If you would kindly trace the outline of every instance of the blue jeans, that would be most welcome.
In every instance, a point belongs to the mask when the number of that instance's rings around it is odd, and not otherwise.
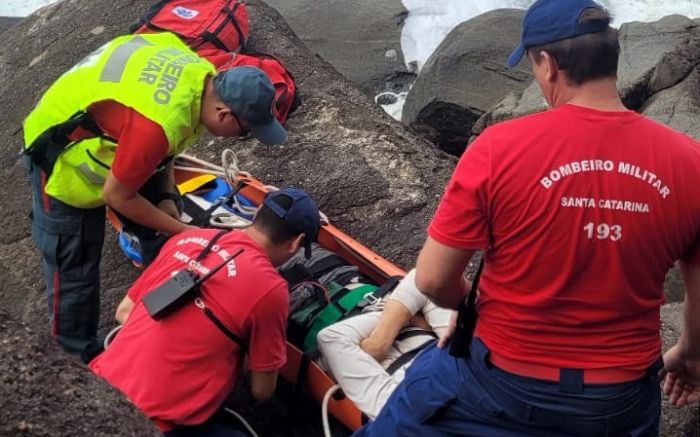
[[[615,384],[595,385],[583,385],[580,375],[560,382],[551,382],[522,377],[503,371],[490,364],[488,349],[480,339],[474,338],[471,348],[471,358],[467,360],[450,356],[447,350],[434,347],[421,354],[407,371],[405,380],[398,386],[374,422],[369,423],[356,432],[354,436],[388,437],[393,436],[561,436],[602,437],[606,436],[653,437],[658,436],[661,397],[657,373],[661,366],[660,360],[650,368],[646,377],[636,381]]]
[[[96,338],[99,319],[100,298],[99,293],[99,267],[104,239],[105,219],[105,207],[89,209],[75,208],[46,195],[43,190],[46,178],[43,171],[26,156],[23,159],[29,175],[32,192],[32,232],[34,241],[43,258],[43,273],[46,285],[49,314],[52,334],[67,351],[79,355],[86,363],[102,349]]]

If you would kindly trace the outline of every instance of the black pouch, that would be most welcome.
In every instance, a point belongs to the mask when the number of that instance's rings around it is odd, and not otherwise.
[[[59,155],[72,144],[69,137],[77,127],[82,127],[98,136],[103,135],[99,127],[94,121],[88,113],[80,111],[64,122],[49,128],[36,138],[29,147],[24,150],[23,154],[29,156],[35,164],[41,168],[47,176],[51,174],[56,161]]]
[[[143,297],[143,302],[148,312],[154,320],[159,320],[166,316],[186,302],[192,299],[198,287],[198,283],[193,274],[187,270],[182,270]]]
[[[456,327],[451,340],[449,351],[450,355],[463,358],[469,358],[470,354],[470,346],[478,318],[478,314],[474,305],[469,305],[463,303],[458,310],[458,315]]]
[[[476,310],[476,298],[480,276],[483,269],[484,261],[483,256],[474,277],[469,294],[465,302],[462,303],[458,309],[458,315],[455,330],[452,336],[449,349],[450,355],[466,359],[470,357],[470,347],[476,325],[478,318],[478,313]]]

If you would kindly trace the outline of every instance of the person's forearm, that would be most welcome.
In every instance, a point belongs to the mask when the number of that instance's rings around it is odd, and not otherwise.
[[[453,309],[457,308],[465,299],[470,289],[470,283],[462,276],[451,282],[438,283],[436,282],[431,282],[429,278],[424,278],[419,274],[417,277],[416,283],[421,292],[427,296],[434,304],[442,308]]]
[[[125,198],[105,199],[109,206],[113,208],[131,220],[137,223],[167,235],[172,235],[183,231],[191,227],[173,218],[149,202],[139,194],[130,198]]]
[[[690,360],[700,360],[700,317],[698,317],[698,308],[697,303],[691,301],[690,296],[686,296],[686,299],[683,305],[684,329],[679,342],[681,344],[683,357]]]
[[[411,317],[409,310],[401,303],[390,298],[386,303],[382,311],[381,317],[377,325],[372,331],[370,335],[361,344],[361,348],[370,355],[377,361],[382,361],[401,329],[407,324]]]
[[[684,327],[682,335],[679,341],[682,348],[682,354],[685,359],[696,360],[700,360],[700,317],[697,316],[700,309],[700,267],[691,265],[681,262],[681,269],[686,287],[686,292],[683,309],[684,321]]]

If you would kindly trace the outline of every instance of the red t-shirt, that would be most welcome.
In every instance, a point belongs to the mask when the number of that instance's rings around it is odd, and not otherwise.
[[[234,388],[244,353],[248,356],[248,367],[254,371],[271,371],[281,368],[286,361],[286,345],[285,334],[289,303],[287,283],[280,276],[261,247],[242,231],[233,231],[222,237],[212,251],[201,263],[206,269],[215,266],[241,247],[245,251],[206,281],[201,288],[204,302],[221,321],[249,345],[246,351],[225,335],[192,301],[159,321],[154,321],[148,314],[142,302],[142,297],[170,277],[172,273],[185,268],[190,259],[195,259],[218,230],[199,229],[181,233],[169,240],[154,263],[144,272],[127,293],[135,305],[122,329],[108,349],[89,364],[91,369],[121,391],[165,432],[175,426],[200,424],[210,417],[221,405]]]
[[[663,286],[665,275],[679,257],[700,266],[700,154],[699,144],[686,136],[631,111],[603,112],[566,104],[560,108],[495,125],[484,132],[465,152],[453,175],[428,231],[432,238],[449,247],[468,249],[487,248],[485,268],[481,279],[477,333],[493,351],[509,359],[564,368],[622,368],[640,371],[660,357],[660,306],[664,301]]]
[[[169,147],[167,138],[161,126],[132,109],[112,100],[95,102],[87,109],[94,120],[107,136],[116,140],[118,144],[111,170],[118,181],[137,192],[153,174],[159,165],[167,156]],[[69,137],[74,141],[83,138],[95,136],[91,133],[79,128]]]

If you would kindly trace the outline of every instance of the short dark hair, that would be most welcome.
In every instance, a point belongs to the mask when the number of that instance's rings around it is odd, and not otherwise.
[[[258,211],[253,221],[253,226],[257,227],[263,231],[273,244],[283,244],[303,233],[290,228],[287,222],[264,204],[263,204]],[[287,210],[292,204],[292,198],[285,195],[281,195],[272,200]]]
[[[616,77],[619,54],[618,30],[609,26],[612,18],[606,10],[595,8],[588,8],[583,11],[579,17],[579,22],[603,21],[608,25],[607,29],[601,32],[589,33],[570,38],[541,45],[528,47],[527,51],[538,65],[541,61],[541,51],[547,52],[557,63],[559,69],[564,71],[570,83],[579,85],[592,80],[611,77]]]

